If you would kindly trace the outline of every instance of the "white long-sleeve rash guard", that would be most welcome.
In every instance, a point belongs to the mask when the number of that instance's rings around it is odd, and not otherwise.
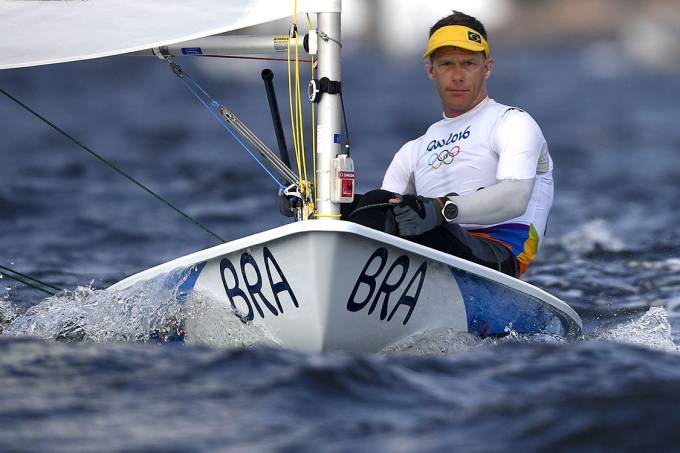
[[[458,207],[458,214],[454,223],[486,225],[498,224],[520,216],[526,211],[533,190],[535,178],[530,179],[498,181],[496,184],[469,194],[447,197]]]
[[[449,198],[458,206],[458,217],[453,221],[467,229],[477,229],[504,223],[522,224],[534,227],[540,237],[544,230],[553,195],[552,162],[545,139],[535,121],[524,111],[497,103],[488,98],[472,110],[455,118],[445,118],[431,126],[424,135],[405,144],[395,156],[384,177],[382,188],[396,193],[421,195],[427,197],[439,197],[452,193],[460,194]]]

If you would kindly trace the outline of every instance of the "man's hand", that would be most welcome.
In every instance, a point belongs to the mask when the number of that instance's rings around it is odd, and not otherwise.
[[[408,237],[420,235],[435,228],[443,223],[444,219],[441,212],[442,206],[441,202],[437,199],[411,195],[403,195],[401,198],[397,197],[390,199],[390,203],[394,204],[393,210],[398,227],[400,236]]]

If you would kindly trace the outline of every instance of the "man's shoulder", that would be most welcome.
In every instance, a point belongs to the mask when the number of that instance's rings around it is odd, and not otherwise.
[[[493,110],[498,116],[500,118],[512,117],[512,116],[529,118],[533,120],[532,115],[524,109],[519,107],[515,106],[508,105],[497,102],[491,99],[488,104],[488,108]]]
[[[492,128],[493,131],[497,130],[500,125],[506,126],[515,129],[523,129],[527,128],[533,130],[542,131],[536,120],[524,109],[514,106],[502,104],[492,100],[490,104],[489,108],[494,110],[495,113]]]
[[[507,115],[517,114],[521,114],[531,116],[527,111],[519,107],[514,106],[501,103],[496,101],[492,99],[489,99],[489,102],[484,106],[486,111],[492,112],[496,114],[500,117],[503,117]]]
[[[395,155],[402,159],[411,159],[410,155],[412,154],[413,150],[418,148],[419,145],[422,141],[424,135],[423,135],[415,139],[410,140],[403,144],[398,150]]]

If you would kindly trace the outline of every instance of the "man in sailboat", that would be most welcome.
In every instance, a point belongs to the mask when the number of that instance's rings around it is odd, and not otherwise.
[[[424,135],[403,145],[394,157],[384,177],[382,190],[369,192],[361,198],[348,218],[401,236],[416,242],[518,277],[524,272],[535,257],[544,233],[553,198],[552,162],[546,142],[539,127],[529,114],[520,109],[498,103],[487,96],[487,80],[492,72],[495,60],[491,59],[485,27],[474,17],[455,11],[431,27],[428,47],[424,55],[427,74],[434,82],[443,106],[443,119],[431,125]],[[376,222],[377,211],[360,207],[384,205],[386,200],[394,207],[383,212],[386,220]]]

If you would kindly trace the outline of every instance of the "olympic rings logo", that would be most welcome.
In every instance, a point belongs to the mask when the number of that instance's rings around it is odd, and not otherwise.
[[[428,163],[433,169],[437,169],[443,165],[448,165],[453,163],[454,159],[460,152],[460,147],[456,145],[449,150],[443,150],[437,153],[432,154],[428,159]]]

